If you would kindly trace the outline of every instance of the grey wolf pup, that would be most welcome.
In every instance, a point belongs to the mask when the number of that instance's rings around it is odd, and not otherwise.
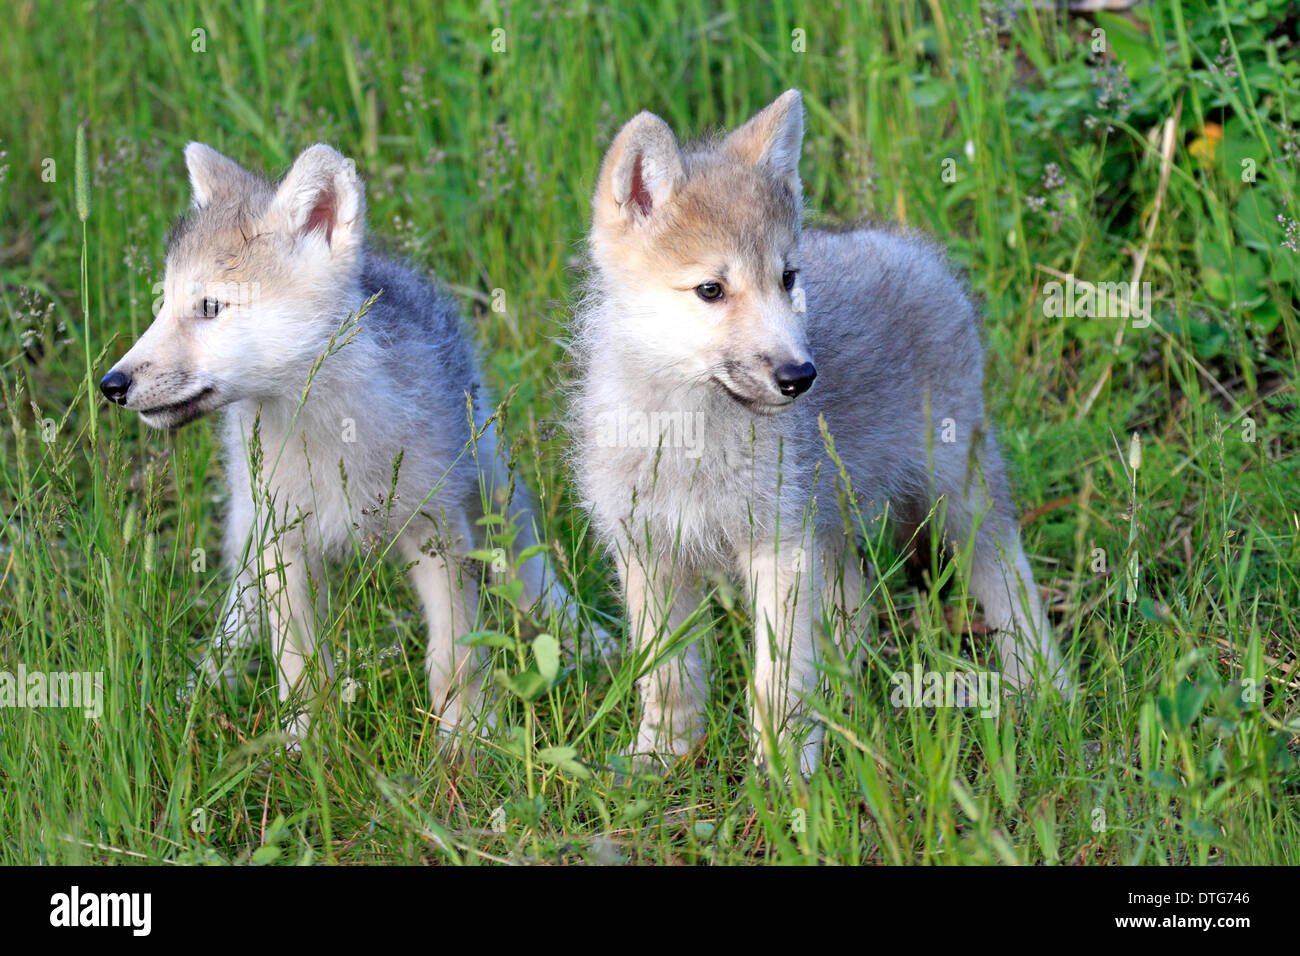
[[[306,148],[280,183],[271,184],[206,145],[192,142],[184,149],[194,201],[168,237],[163,299],[155,321],[99,384],[104,395],[157,428],[174,429],[219,409],[229,496],[223,550],[235,577],[220,632],[202,666],[210,679],[226,673],[227,655],[257,637],[262,604],[278,670],[280,700],[315,700],[333,668],[327,646],[317,647],[315,625],[325,612],[324,562],[343,559],[356,545],[400,558],[424,607],[428,630],[426,672],[440,731],[452,730],[466,718],[482,682],[480,651],[456,643],[471,629],[478,604],[474,568],[463,556],[482,545],[483,488],[495,503],[511,484],[475,355],[454,305],[410,269],[372,253],[365,244],[365,190],[352,162],[324,144]],[[576,607],[539,551],[520,565],[525,607],[541,601],[577,629]],[[520,553],[537,542],[527,496],[520,489],[508,505],[520,532],[514,543]],[[309,725],[308,705],[286,727],[295,744]]]
[[[756,635],[749,701],[755,752],[767,759],[776,745],[807,774],[819,759],[822,730],[806,711],[819,677],[814,621],[833,617],[840,650],[860,654],[867,575],[857,554],[860,528],[847,527],[836,497],[848,493],[866,518],[887,513],[912,530],[940,508],[949,545],[973,547],[970,588],[998,636],[1003,682],[1021,688],[1039,679],[1065,687],[1059,656],[1021,543],[1003,464],[982,400],[983,349],[975,310],[938,248],[918,236],[883,229],[801,230],[800,155],[803,131],[802,97],[792,89],[726,137],[683,149],[664,120],[645,111],[623,126],[606,154],[594,193],[587,279],[576,311],[573,350],[580,371],[571,412],[577,476],[593,527],[616,559],[636,647],[655,662],[698,606],[708,572],[725,570],[742,580],[753,604]],[[642,716],[633,751],[639,765],[661,764],[688,751],[705,731],[706,662],[699,640],[640,677]],[[848,480],[842,481],[818,429],[823,417]]]

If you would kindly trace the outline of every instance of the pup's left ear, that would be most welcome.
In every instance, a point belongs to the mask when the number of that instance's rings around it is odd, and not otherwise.
[[[277,189],[269,211],[285,230],[297,238],[319,233],[334,253],[356,250],[364,234],[365,204],[364,187],[352,161],[327,145],[316,144],[303,151]]]
[[[798,169],[803,133],[803,105],[799,91],[791,88],[744,124],[727,136],[722,147],[736,158],[756,166],[768,168],[777,179],[788,184],[796,197],[801,193]]]

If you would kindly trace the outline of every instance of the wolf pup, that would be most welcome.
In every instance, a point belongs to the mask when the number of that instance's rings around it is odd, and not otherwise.
[[[998,639],[1004,680],[1018,688],[1042,678],[1064,688],[1065,677],[1021,542],[1003,465],[982,401],[983,349],[975,310],[938,249],[917,236],[881,229],[801,230],[800,155],[803,131],[802,97],[792,89],[723,139],[683,149],[663,119],[644,111],[621,128],[603,162],[594,196],[589,268],[576,313],[573,347],[580,373],[572,410],[576,472],[595,529],[616,559],[637,651],[655,662],[699,605],[707,572],[725,569],[741,578],[753,603],[756,638],[749,703],[756,752],[766,758],[777,745],[809,773],[820,756],[821,730],[802,713],[818,679],[814,620],[827,610],[842,651],[861,650],[866,572],[859,562],[857,537],[835,502],[848,492],[868,519],[887,513],[911,530],[942,512],[947,543],[974,547],[970,585]],[[683,755],[704,733],[708,677],[698,640],[639,679],[643,713],[633,752],[640,767]],[[844,488],[818,430],[822,416],[849,481]]]
[[[479,653],[455,642],[470,629],[477,602],[476,582],[462,557],[480,544],[483,485],[492,496],[510,485],[476,360],[455,306],[412,271],[371,252],[365,245],[365,191],[352,162],[328,146],[315,145],[303,151],[281,183],[272,185],[206,145],[192,142],[184,149],[194,201],[168,237],[163,300],[154,323],[99,383],[103,394],[157,428],[172,429],[224,408],[222,432],[230,496],[223,547],[235,577],[222,627],[202,667],[210,679],[223,675],[227,653],[251,642],[259,630],[259,595],[278,666],[280,700],[301,692],[310,702],[333,671],[327,647],[317,647],[312,622],[324,612],[323,561],[342,559],[354,546],[394,553],[407,566],[428,620],[427,677],[441,731],[464,721],[481,682]],[[577,626],[576,607],[539,552],[522,563],[522,605],[541,601]],[[536,543],[527,496],[517,490],[511,505],[520,552]],[[309,726],[306,707],[286,727],[295,743]]]

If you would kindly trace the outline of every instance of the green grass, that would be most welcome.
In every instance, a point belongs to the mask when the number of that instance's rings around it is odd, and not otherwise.
[[[63,4],[18,0],[0,42],[0,167],[0,627],[0,671],[103,671],[107,706],[97,722],[69,709],[0,709],[0,863],[526,861],[960,863],[1300,863],[1297,645],[1300,641],[1300,418],[1296,398],[1300,259],[1277,216],[1297,221],[1300,54],[1282,2],[1145,4],[1133,19],[1064,20],[1031,5],[1004,20],[970,2],[587,5],[574,15],[564,3],[369,5],[298,3]],[[635,728],[634,667],[568,669],[532,703],[502,694],[512,732],[463,762],[438,756],[419,665],[423,630],[414,597],[394,567],[363,559],[336,571],[326,632],[361,691],[352,704],[333,697],[300,759],[277,751],[274,677],[263,668],[244,693],[178,700],[194,649],[214,632],[225,588],[218,555],[223,492],[210,423],[162,436],[101,401],[90,387],[150,321],[166,225],[189,201],[180,147],[200,138],[252,167],[281,173],[299,149],[324,139],[355,158],[368,184],[372,230],[460,293],[498,395],[517,383],[507,426],[521,476],[543,500],[549,531],[590,614],[617,615],[610,568],[582,532],[559,437],[567,293],[601,153],[620,122],[646,107],[693,134],[736,123],[792,85],[803,89],[808,108],[803,178],[816,217],[888,217],[930,230],[948,247],[986,307],[989,400],[999,421],[1033,562],[1081,687],[1071,703],[1038,698],[984,719],[970,710],[890,707],[890,674],[914,666],[944,671],[993,649],[962,626],[964,568],[943,593],[911,589],[897,570],[883,575],[878,642],[865,678],[829,674],[827,766],[793,787],[748,772],[742,699],[747,622],[739,595],[723,583],[709,607],[720,673],[705,747],[664,781],[616,785],[605,768]],[[1140,255],[1155,298],[1151,327],[1044,313],[1045,284],[1063,272],[1091,281],[1129,280]],[[74,139],[84,123],[91,176],[85,233],[74,193]],[[503,615],[503,668],[532,666],[515,617]],[[1106,65],[1089,61],[1095,26],[1106,29]],[[1127,468],[1131,433],[1142,434],[1141,469]],[[1171,165],[1162,171],[1162,127],[1173,121]],[[1126,600],[1125,570],[1136,561],[1135,601]],[[506,313],[489,308],[494,289],[505,290]]]

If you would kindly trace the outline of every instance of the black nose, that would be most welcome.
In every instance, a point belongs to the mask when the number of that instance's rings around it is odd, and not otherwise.
[[[787,363],[778,368],[775,373],[775,377],[777,385],[782,394],[792,397],[796,397],[807,391],[812,385],[817,373],[813,363],[806,362],[801,364]]]
[[[131,379],[123,373],[118,371],[112,371],[103,378],[100,383],[100,388],[103,395],[111,401],[121,405],[125,404],[127,395],[132,383]]]

